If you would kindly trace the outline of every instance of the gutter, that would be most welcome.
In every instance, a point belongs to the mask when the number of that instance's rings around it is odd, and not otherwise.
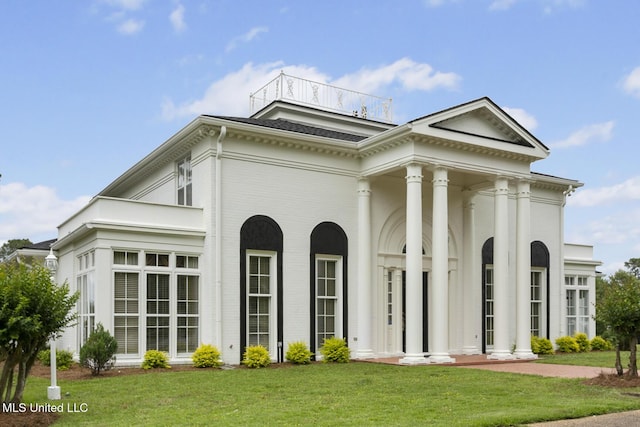
[[[216,340],[218,349],[222,350],[222,234],[222,211],[221,207],[222,199],[222,154],[223,150],[222,143],[226,136],[227,132],[227,128],[223,125],[220,129],[220,133],[217,139],[216,145],[215,168],[215,320]]]

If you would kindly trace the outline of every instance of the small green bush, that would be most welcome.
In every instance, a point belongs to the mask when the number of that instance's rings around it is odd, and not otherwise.
[[[61,371],[68,370],[73,364],[73,353],[69,351],[63,350],[56,350],[56,369]],[[45,366],[50,366],[51,362],[51,354],[50,349],[47,349],[39,351],[37,357],[41,364]]]
[[[108,370],[112,368],[115,364],[116,359],[115,355],[118,347],[117,340],[110,334],[108,330],[105,330],[102,324],[98,323],[95,329],[80,350],[80,364],[92,370],[92,375],[99,375],[101,371]]]
[[[535,336],[531,335],[531,348],[533,353],[541,355],[554,354],[553,346],[551,342],[548,338]]]
[[[260,345],[255,345],[246,347],[243,357],[242,364],[243,364],[250,368],[260,368],[267,367],[271,363],[271,359],[270,355],[268,351],[264,346]]]
[[[333,337],[324,340],[322,347],[320,348],[320,352],[323,357],[323,362],[346,363],[350,361],[350,349],[348,348],[345,340],[337,337]]]
[[[575,338],[577,345],[578,343],[579,352],[589,352],[591,349],[591,345],[590,341],[585,333],[577,332],[574,335],[574,340]]]
[[[144,369],[167,368],[171,368],[168,361],[168,354],[164,352],[156,350],[149,350],[145,353],[143,362],[141,366]]]
[[[192,355],[192,360],[195,367],[202,368],[207,368],[212,367],[216,368],[222,366],[223,364],[220,351],[214,346],[209,344],[201,344],[195,351]]]
[[[591,341],[591,346],[592,350],[599,351],[606,351],[613,350],[613,344],[600,336],[595,336]]]
[[[556,339],[555,342],[558,347],[557,351],[567,353],[579,352],[580,348],[574,337],[570,336],[564,336]]]
[[[287,352],[285,356],[288,361],[294,364],[306,364],[310,363],[313,353],[310,351],[305,343],[301,341],[296,342],[288,343],[288,348]]]

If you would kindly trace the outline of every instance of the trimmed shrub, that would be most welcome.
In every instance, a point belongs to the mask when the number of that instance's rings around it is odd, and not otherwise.
[[[542,355],[554,354],[553,346],[550,340],[546,338],[542,337],[535,336],[531,335],[531,343],[532,353]]]
[[[61,371],[68,370],[73,364],[73,353],[69,351],[63,350],[56,350],[56,369]],[[50,349],[46,349],[39,351],[37,357],[41,364],[45,366],[51,366],[51,354]]]
[[[207,368],[212,367],[216,368],[222,366],[223,364],[220,351],[214,346],[209,344],[201,344],[195,351],[192,356],[192,360],[195,367],[202,368]]]
[[[578,332],[574,334],[574,339],[575,339],[579,349],[578,351],[581,352],[589,352],[591,349],[591,345],[590,341],[585,333]]]
[[[556,339],[555,342],[558,347],[557,351],[567,353],[577,352],[580,350],[579,346],[574,337],[570,336],[564,336]]]
[[[112,368],[115,364],[116,359],[115,355],[118,347],[117,340],[110,334],[108,330],[105,330],[102,324],[98,323],[94,331],[87,340],[80,350],[80,364],[92,370],[92,375],[99,375],[101,371],[108,370]]]
[[[243,364],[250,368],[260,368],[267,367],[271,363],[271,359],[270,355],[268,351],[264,346],[260,345],[255,345],[246,347],[243,357],[242,364]]]
[[[613,350],[613,344],[600,336],[595,336],[591,341],[591,346],[592,350],[599,351],[606,351]]]
[[[143,362],[141,366],[144,369],[167,368],[171,368],[168,361],[168,354],[164,352],[156,350],[149,350],[145,353]]]
[[[305,342],[299,341],[297,342],[289,343],[287,352],[285,356],[288,361],[294,364],[306,364],[310,363],[313,354],[308,348]]]
[[[321,348],[320,347],[320,352],[323,357],[323,362],[346,363],[350,361],[350,349],[348,348],[345,340],[337,337],[334,337],[325,339]]]

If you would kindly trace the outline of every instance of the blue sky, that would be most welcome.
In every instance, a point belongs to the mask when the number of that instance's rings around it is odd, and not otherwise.
[[[394,121],[400,123],[487,95],[551,148],[551,157],[533,165],[535,171],[580,180],[586,184],[569,198],[565,216],[567,242],[595,244],[595,257],[603,262],[602,271],[612,273],[631,257],[640,257],[640,169],[638,164],[640,125],[640,4],[633,0],[463,0],[369,1],[107,0],[53,2],[45,0],[19,1],[0,1],[0,243],[13,238],[48,239],[56,236],[55,227],[127,169],[201,113],[248,116],[249,95],[284,70],[290,74],[394,99]]]

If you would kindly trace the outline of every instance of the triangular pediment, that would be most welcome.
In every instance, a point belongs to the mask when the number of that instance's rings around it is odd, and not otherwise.
[[[477,100],[426,116],[413,121],[414,128],[420,128],[427,134],[453,140],[464,141],[477,145],[482,145],[506,151],[513,151],[530,150],[531,157],[544,158],[549,154],[548,148],[526,129],[488,98],[482,98]]]

